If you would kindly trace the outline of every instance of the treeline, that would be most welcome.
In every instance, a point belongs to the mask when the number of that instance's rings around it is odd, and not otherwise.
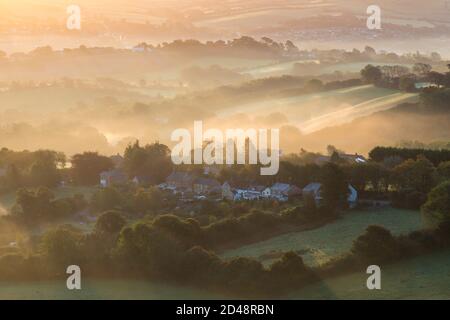
[[[10,192],[22,188],[30,188],[43,187],[52,188],[57,186],[62,182],[85,186],[98,185],[101,172],[111,170],[117,166],[111,157],[101,155],[96,152],[84,152],[73,156],[69,159],[62,153],[50,150],[26,151],[17,152],[3,147],[0,151],[0,169],[3,173],[0,177],[0,193]],[[136,176],[144,176],[149,178],[151,184],[161,183],[170,174],[173,165],[170,158],[170,150],[166,145],[155,143],[142,146],[136,141],[125,149],[122,168],[131,180]],[[71,166],[66,166],[69,161]]]
[[[378,146],[373,149],[369,152],[369,158],[377,162],[383,162],[389,158],[399,158],[403,160],[416,159],[420,155],[424,156],[436,166],[437,166],[443,162],[450,161],[450,150],[445,149],[441,150],[433,150],[421,148],[408,148],[386,147],[382,147]]]
[[[72,217],[73,215],[86,208],[88,204],[83,195],[79,194],[64,198],[56,199],[52,191],[45,187],[41,187],[36,189],[19,189],[16,195],[16,202],[11,211],[10,215],[5,217],[5,219],[9,219],[22,225],[30,227],[34,227],[44,223],[56,222],[66,218]]]
[[[422,106],[426,108],[426,111],[448,112],[450,107],[450,72],[441,73],[432,70],[432,66],[425,63],[415,63],[412,69],[401,65],[389,65],[379,66],[367,65],[361,72],[362,81],[381,87],[396,89],[408,92],[421,92],[420,98]],[[448,67],[450,71],[450,63]]]
[[[370,64],[361,70],[362,79],[367,83],[373,84],[377,86],[403,90],[403,91],[416,92],[423,88],[416,86],[416,83],[430,83],[437,87],[450,87],[450,72],[442,73],[432,71],[432,67],[430,64],[422,63],[415,63],[412,68],[402,65],[390,65],[374,66]]]
[[[0,178],[0,193],[15,190],[21,187],[37,187],[41,186],[50,187],[56,187],[61,180],[62,172],[60,169],[64,167],[66,163],[66,158],[64,154],[55,151],[47,150],[41,150],[33,152],[27,151],[17,152],[4,148],[0,150],[0,169],[4,170],[4,174]]]

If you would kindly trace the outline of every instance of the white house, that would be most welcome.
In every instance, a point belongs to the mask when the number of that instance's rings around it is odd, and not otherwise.
[[[302,190],[296,186],[294,185],[283,183],[275,183],[270,189],[270,196],[279,200],[283,201],[287,201],[289,197],[300,195],[302,194]]]
[[[267,198],[269,198],[270,197],[272,193],[271,192],[271,188],[269,187],[265,188],[261,193],[262,197]]]
[[[304,196],[309,194],[313,196],[317,205],[318,205],[322,202],[323,198],[321,195],[321,183],[315,182],[308,184],[307,186],[303,188],[302,192]],[[349,194],[347,199],[350,208],[354,208],[356,206],[358,199],[358,195],[357,191],[353,186],[349,184],[348,186],[349,190]]]

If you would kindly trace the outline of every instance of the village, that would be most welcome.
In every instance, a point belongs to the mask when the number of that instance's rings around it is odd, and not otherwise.
[[[230,167],[230,165],[203,165],[201,171],[191,171],[180,169],[176,169],[166,178],[164,182],[157,185],[160,190],[167,192],[173,195],[182,202],[187,203],[198,201],[223,201],[223,200],[236,202],[241,201],[256,201],[271,200],[279,202],[286,202],[290,200],[303,198],[308,196],[314,199],[316,206],[320,206],[323,199],[321,195],[321,183],[317,182],[312,182],[303,187],[298,186],[284,181],[278,181],[270,185],[263,185],[255,183],[244,184],[228,181],[221,182],[218,178],[222,167]],[[136,176],[130,180],[121,167],[124,159],[119,155],[110,157],[116,165],[114,169],[100,173],[100,186],[104,188],[129,183],[142,187],[150,187],[152,179],[148,176]],[[356,207],[358,200],[358,192],[350,183],[348,186],[348,207],[352,208]],[[367,160],[361,155],[342,154],[341,158],[348,163],[365,163]],[[330,156],[320,155],[316,157],[315,164],[320,166],[332,161]]]

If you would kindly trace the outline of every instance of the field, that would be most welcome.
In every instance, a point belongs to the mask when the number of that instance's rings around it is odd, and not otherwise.
[[[287,299],[450,299],[450,275],[448,267],[448,263],[450,259],[450,251],[446,251],[418,257],[391,265],[385,267],[381,266],[381,290],[368,290],[366,286],[367,275],[364,269],[360,272],[332,279],[328,279],[292,293],[284,297]]]
[[[289,121],[289,123],[298,127],[305,133],[310,133],[328,127],[350,122],[357,118],[392,108],[401,103],[416,101],[418,95],[405,93],[395,90],[376,87],[369,85],[355,87],[312,94],[308,94],[285,98],[268,98],[263,101],[237,105],[223,111],[218,115],[223,117],[241,113],[247,114],[268,115],[275,112],[283,114]]]
[[[82,289],[79,291],[69,291],[66,287],[65,279],[59,281],[25,282],[0,282],[0,300],[37,299],[62,299],[66,300],[71,299],[91,300],[106,299],[145,300],[155,300],[160,299],[164,300],[195,299],[222,299],[226,297],[202,290],[185,287],[164,285],[135,280],[90,280],[82,281]]]
[[[267,265],[273,261],[273,257],[279,256],[280,253],[293,250],[301,253],[306,263],[311,264],[319,264],[331,257],[348,251],[351,247],[352,241],[365,231],[366,227],[374,224],[383,226],[388,229],[394,234],[398,234],[407,233],[421,228],[422,224],[420,213],[415,211],[402,210],[389,208],[387,209],[355,211],[346,214],[338,220],[321,228],[302,232],[297,232],[281,235],[265,241],[227,251],[221,255],[225,258],[244,256],[257,258]]]
[[[274,63],[253,68],[249,68],[249,69],[243,72],[259,78],[260,77],[279,76],[287,74],[292,74],[293,68],[295,64],[314,63],[320,64],[320,62],[316,60],[294,60],[294,61]],[[317,71],[313,72],[312,71],[313,75],[328,74],[333,73],[337,71],[344,73],[359,73],[363,68],[369,64],[376,66],[381,65],[401,65],[410,68],[413,66],[408,64],[383,63],[379,63],[372,61],[367,61],[365,62],[344,63],[334,64],[327,64],[318,67]]]
[[[365,287],[367,275],[364,271],[323,281],[293,292],[282,298],[289,299],[448,299],[450,295],[448,264],[450,257],[450,251],[445,251],[415,258],[384,267],[382,266],[381,290],[370,291]],[[70,291],[65,288],[65,281],[25,282],[0,282],[0,299],[123,299],[137,299],[141,300],[164,299],[174,300],[179,299],[189,300],[200,299],[226,299],[230,297],[193,288],[155,284],[143,281],[129,280],[82,280],[82,291]]]

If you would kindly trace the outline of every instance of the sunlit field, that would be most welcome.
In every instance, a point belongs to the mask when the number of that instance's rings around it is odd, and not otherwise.
[[[448,299],[450,292],[450,288],[448,284],[450,280],[450,275],[448,271],[448,262],[450,259],[450,251],[446,251],[419,257],[385,266],[381,265],[382,275],[382,290],[368,290],[366,286],[367,274],[364,269],[358,273],[342,276],[337,278],[324,280],[316,284],[304,288],[286,296],[287,299],[426,299]]]
[[[334,222],[320,228],[312,230],[292,233],[281,235],[268,240],[227,251],[222,254],[223,258],[228,258],[240,256],[250,256],[258,259],[266,264],[268,264],[281,255],[280,253],[293,250],[301,254],[307,264],[320,264],[332,257],[348,251],[351,248],[353,240],[363,233],[366,228],[370,225],[380,225],[386,228],[396,235],[410,232],[422,228],[422,222],[420,213],[415,211],[403,210],[387,208],[387,209],[353,211],[346,214]]]
[[[408,102],[412,102],[417,100],[417,94],[402,93],[396,90],[375,87],[368,85],[319,93],[302,95],[286,98],[270,98],[258,102],[242,105],[234,106],[219,113],[221,117],[229,116],[235,113],[266,115],[276,112],[283,114],[289,119],[289,123],[296,126],[304,133],[310,133],[324,128],[349,122],[362,116],[366,116],[374,113],[392,108],[401,103]]]

